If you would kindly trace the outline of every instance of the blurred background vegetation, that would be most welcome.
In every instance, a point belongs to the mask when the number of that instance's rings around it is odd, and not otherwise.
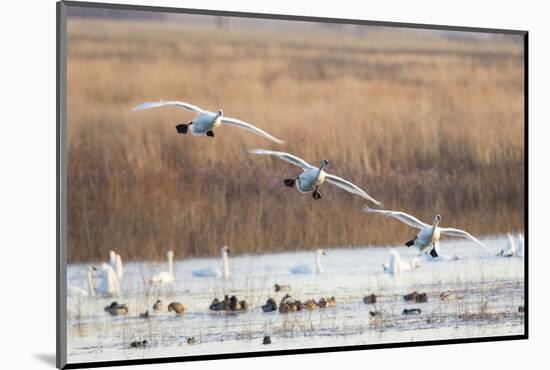
[[[246,149],[256,147],[289,151],[316,165],[324,158],[331,162],[330,172],[354,182],[384,204],[384,208],[407,211],[428,222],[441,212],[444,226],[460,227],[480,236],[524,229],[524,74],[522,38],[511,36],[410,29],[184,15],[169,15],[114,11],[102,12],[72,8],[68,25],[68,254],[70,262],[101,259],[113,248],[126,259],[162,259],[166,250],[173,249],[178,257],[217,255],[220,245],[228,244],[236,254],[313,248],[402,244],[416,232],[400,222],[361,213],[362,199],[330,185],[321,186],[322,201],[283,186],[282,179],[299,174],[299,169],[277,159],[248,155]],[[213,138],[177,135],[174,125],[192,120],[193,114],[170,106],[132,113],[132,107],[142,102],[162,99],[182,100],[253,123],[287,142],[281,147],[246,131],[222,126]]]

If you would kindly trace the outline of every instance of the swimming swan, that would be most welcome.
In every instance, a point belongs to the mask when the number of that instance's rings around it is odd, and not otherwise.
[[[322,273],[323,269],[321,263],[321,256],[323,255],[327,255],[325,251],[322,249],[317,249],[316,254],[316,262],[315,266],[311,265],[298,265],[290,269],[291,273],[296,274],[303,274]]]
[[[192,271],[193,276],[198,277],[222,277],[222,273],[218,267],[200,269]],[[228,252],[229,253],[231,252],[227,246],[222,246],[220,252],[222,257],[223,271],[223,275],[224,279],[228,279],[229,277]]]
[[[401,260],[399,253],[396,250],[392,249],[390,251],[390,262],[382,264],[384,271],[392,275],[398,275],[405,271],[407,271],[419,267],[420,263],[419,259],[417,257],[413,258],[410,264]]]
[[[524,245],[523,234],[519,233],[517,243],[515,239],[509,232],[507,235],[508,240],[504,249],[500,251],[499,256],[511,257],[515,256],[519,257],[523,257],[524,249]]]
[[[441,215],[436,215],[433,225],[429,225],[408,214],[402,212],[386,210],[374,210],[364,204],[363,211],[367,213],[379,213],[383,214],[387,217],[393,217],[410,226],[420,229],[420,232],[411,240],[405,243],[406,247],[415,246],[423,253],[428,247],[433,246],[429,254],[434,258],[438,256],[437,251],[441,234],[470,239],[487,250],[485,245],[473,236],[465,231],[453,228],[442,228],[438,226],[441,220]]]
[[[196,136],[205,136],[214,137],[214,130],[219,127],[222,123],[241,128],[262,136],[278,144],[282,144],[284,142],[276,138],[264,131],[246,122],[233,118],[223,116],[223,112],[220,108],[217,112],[212,112],[204,110],[194,105],[179,101],[165,101],[161,100],[160,102],[145,102],[133,108],[134,111],[164,106],[175,106],[197,114],[195,118],[186,124],[178,124],[176,127],[178,134],[186,134],[191,126],[191,133]]]
[[[109,263],[113,269],[114,269],[118,279],[119,283],[122,279],[123,275],[123,267],[122,263],[121,256],[114,251],[112,249],[109,253]]]
[[[521,232],[518,236],[518,242],[516,248],[516,256],[521,257],[525,256],[524,255],[524,237],[522,233]]]
[[[352,183],[339,177],[327,173],[323,169],[329,166],[329,161],[322,160],[319,168],[313,166],[301,159],[288,153],[282,152],[259,149],[253,149],[248,152],[253,154],[266,155],[272,155],[303,169],[303,172],[296,179],[284,179],[285,185],[289,187],[295,187],[301,192],[311,192],[314,199],[321,199],[321,195],[317,188],[326,181],[343,189],[349,192],[360,196],[378,205],[382,204],[374,199],[364,191]]]
[[[516,244],[513,236],[509,233],[507,235],[507,241],[506,245],[504,249],[500,251],[499,255],[501,256],[510,257],[515,255],[516,253]]]
[[[164,271],[157,274],[153,276],[148,281],[152,284],[173,284],[175,279],[174,280],[173,267],[173,257],[174,255],[173,251],[168,251],[166,255],[167,259],[168,267],[168,272]]]
[[[98,296],[105,297],[113,297],[119,295],[119,283],[115,272],[111,266],[107,263],[103,263],[100,267],[92,267],[88,272],[88,284],[90,296],[94,297]],[[93,271],[100,271],[100,283],[97,289],[95,289],[92,275]]]

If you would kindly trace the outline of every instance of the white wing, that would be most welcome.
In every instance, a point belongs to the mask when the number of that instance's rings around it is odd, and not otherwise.
[[[349,192],[360,196],[378,205],[381,205],[381,203],[373,198],[369,195],[363,190],[354,184],[348,181],[336,176],[327,173],[325,176],[325,180],[330,183],[335,185]]]
[[[386,210],[378,210],[372,209],[366,205],[363,206],[363,211],[367,213],[378,213],[383,214],[387,217],[393,217],[408,225],[419,229],[423,229],[427,227],[431,227],[431,226],[406,213],[402,212]]]
[[[272,155],[277,157],[296,166],[300,167],[304,170],[309,170],[315,167],[306,162],[300,158],[285,152],[281,152],[268,150],[258,149],[252,149],[248,151],[253,154],[268,155]]]
[[[132,111],[136,111],[146,109],[164,106],[174,106],[193,112],[200,114],[205,112],[204,110],[194,105],[185,102],[177,101],[164,101],[162,100],[158,102],[146,102],[139,105],[133,108]]]
[[[473,236],[467,232],[459,229],[451,228],[440,228],[440,232],[443,234],[457,237],[461,237],[469,239],[473,241],[481,246],[485,249],[488,250],[488,249],[483,243]]]
[[[234,118],[222,116],[221,121],[226,124],[236,126],[244,129],[266,138],[278,144],[283,144],[283,141],[272,136],[266,132],[248,123]]]

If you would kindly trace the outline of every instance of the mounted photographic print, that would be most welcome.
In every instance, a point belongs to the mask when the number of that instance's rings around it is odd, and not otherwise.
[[[527,338],[527,31],[483,29],[108,4],[60,2],[58,10],[58,367],[79,367],[350,350]]]

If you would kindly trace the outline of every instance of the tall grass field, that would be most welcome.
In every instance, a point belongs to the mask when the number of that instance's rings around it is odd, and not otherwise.
[[[332,163],[327,171],[350,180],[384,203],[382,208],[406,211],[430,224],[437,213],[442,215],[442,226],[460,227],[479,237],[524,230],[524,112],[524,77],[523,48],[520,37],[471,34],[467,37],[427,30],[368,27],[362,32],[341,27],[296,32],[279,28],[214,27],[172,22],[91,20],[74,17],[68,23],[68,262],[95,260],[113,248],[127,260],[163,259],[166,250],[173,249],[177,258],[218,255],[220,245],[227,244],[235,254],[247,254],[319,248],[402,244],[417,232],[397,220],[361,213],[362,199],[327,183],[320,187],[321,201],[284,186],[283,179],[299,175],[300,169],[276,158],[250,155],[247,149],[263,148],[290,152],[317,166],[322,158]],[[280,146],[244,130],[225,126],[215,131],[215,138],[178,135],[174,125],[190,121],[195,115],[172,106],[134,112],[131,108],[145,101],[180,100],[250,122],[286,142]]]

